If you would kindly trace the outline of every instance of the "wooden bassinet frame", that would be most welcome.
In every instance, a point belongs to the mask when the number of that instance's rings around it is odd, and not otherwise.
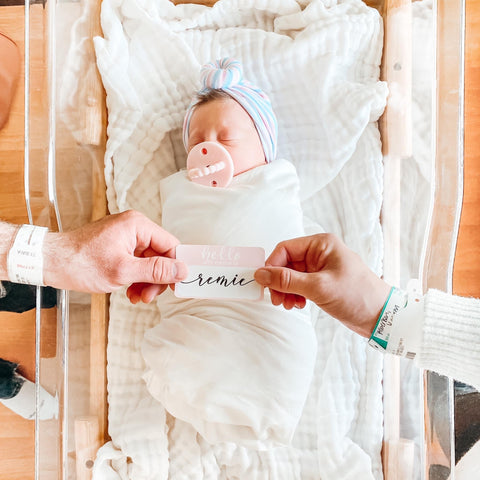
[[[385,163],[385,182],[390,188],[385,190],[382,220],[386,246],[384,272],[385,278],[392,284],[398,283],[400,276],[400,182],[401,160],[412,155],[411,103],[403,100],[411,98],[412,80],[411,0],[365,0],[366,4],[379,10],[384,20],[385,32],[381,78],[391,85],[396,84],[395,93],[391,95],[380,123]],[[91,468],[97,449],[108,439],[107,426],[107,397],[106,356],[108,317],[108,295],[92,295],[90,331],[90,416],[75,419],[76,466],[78,479],[91,479]],[[440,228],[450,233],[455,231],[456,217],[442,218],[442,212],[446,205],[457,205],[460,180],[454,186],[445,184],[448,175],[455,171],[458,152],[451,152],[459,145],[456,141],[451,147],[444,144],[454,159],[449,169],[438,174],[436,180],[438,186],[431,218],[432,229],[429,240],[429,255],[425,258],[424,287],[433,286],[447,290],[451,287],[448,273],[440,273],[429,264],[431,258],[445,265],[450,263],[452,238],[436,234],[434,230]],[[385,425],[389,425],[384,444],[384,475],[386,479],[408,478],[413,468],[413,442],[401,438],[398,400],[400,389],[399,365],[394,361],[389,361],[387,365],[392,374],[385,381],[385,390],[390,392],[386,407]],[[105,94],[98,74],[88,79],[91,100],[85,110],[86,125],[85,143],[105,148],[106,115]],[[93,208],[92,221],[107,215],[103,166],[100,162],[93,171]],[[100,9],[100,0],[87,0],[91,2],[90,37],[101,34],[99,19]],[[452,80],[438,77],[436,89],[438,101],[451,101]],[[457,118],[436,125],[436,135],[451,137],[448,129],[455,129]],[[195,3],[211,6],[216,0],[180,1],[174,3]],[[438,37],[439,48],[448,48],[447,41],[448,36]],[[440,63],[437,68],[446,67]],[[442,15],[449,16],[446,10]],[[441,2],[445,9],[446,2]]]

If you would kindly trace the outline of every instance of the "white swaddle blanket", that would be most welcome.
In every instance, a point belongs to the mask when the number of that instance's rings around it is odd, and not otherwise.
[[[289,444],[301,415],[312,378],[316,352],[316,339],[309,309],[288,311],[272,305],[269,296],[260,302],[180,299],[169,292],[158,297],[157,304],[161,317],[159,323],[146,333],[142,351],[147,367],[145,378],[149,392],[175,417],[188,422],[210,443],[234,442],[256,448],[264,449],[280,444]],[[235,176],[228,188],[208,187],[191,182],[185,169],[161,181],[161,195],[163,206],[163,226],[183,243],[193,244],[264,247],[268,255],[279,241],[304,235],[303,216],[298,195],[299,185],[294,166],[285,160],[275,161]]]
[[[381,16],[359,0],[221,0],[212,8],[196,5],[173,5],[167,0],[102,0],[102,27],[105,38],[95,39],[98,64],[106,91],[109,117],[107,150],[105,158],[108,199],[111,213],[134,207],[160,223],[163,209],[158,191],[159,181],[185,165],[186,156],[180,136],[184,112],[197,86],[201,64],[227,55],[242,61],[246,78],[263,89],[270,98],[279,122],[278,158],[287,158],[296,168],[300,181],[300,195],[307,233],[320,229],[338,234],[379,274],[382,261],[382,237],[379,219],[382,196],[382,156],[377,121],[385,106],[386,86],[378,81],[383,37]],[[312,382],[291,446],[258,451],[234,443],[208,444],[192,425],[170,415],[148,391],[144,382],[145,364],[140,349],[146,331],[158,324],[158,305],[129,304],[122,290],[111,296],[108,347],[109,442],[99,451],[94,470],[94,479],[177,480],[211,480],[237,478],[243,480],[378,480],[382,478],[380,453],[382,446],[382,357],[356,335],[323,313],[313,310],[318,354]]]

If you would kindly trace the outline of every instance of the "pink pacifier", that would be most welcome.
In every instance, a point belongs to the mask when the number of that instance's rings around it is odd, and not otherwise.
[[[231,156],[225,147],[218,143],[210,141],[206,141],[194,146],[189,153],[187,159],[187,169],[188,177],[194,182],[205,186],[220,187],[227,187],[233,178],[234,166]]]

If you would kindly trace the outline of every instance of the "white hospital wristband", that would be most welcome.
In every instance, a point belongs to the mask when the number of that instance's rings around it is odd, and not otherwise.
[[[405,307],[398,312],[395,316],[387,348],[387,352],[397,355],[413,359],[419,351],[422,337],[422,333],[424,321],[424,297],[420,290],[418,281],[410,281],[407,287],[408,292]]]
[[[22,225],[17,232],[12,246],[8,253],[7,260],[7,268],[9,280],[15,283],[19,283],[43,286],[43,254],[42,250],[45,236],[48,230],[46,227],[42,227],[31,225]]]
[[[404,292],[394,287],[393,287],[376,324],[368,343],[376,349],[384,352],[413,359],[419,351],[422,333],[424,318],[424,301],[423,296],[420,291],[418,281],[409,281],[408,292]]]
[[[368,342],[371,347],[384,352],[388,351],[388,345],[391,331],[393,326],[394,318],[398,311],[404,308],[406,301],[406,293],[395,287],[392,287],[374,328],[370,338]]]

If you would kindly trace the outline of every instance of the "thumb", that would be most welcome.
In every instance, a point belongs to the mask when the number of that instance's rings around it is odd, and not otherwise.
[[[133,262],[129,281],[132,283],[170,284],[178,282],[186,278],[188,274],[188,269],[184,263],[170,258],[159,256],[154,256],[146,258],[136,257],[134,263]]]
[[[262,285],[276,291],[300,295],[306,298],[310,298],[312,280],[309,273],[300,272],[284,267],[265,267],[257,270],[254,275],[255,280]]]

